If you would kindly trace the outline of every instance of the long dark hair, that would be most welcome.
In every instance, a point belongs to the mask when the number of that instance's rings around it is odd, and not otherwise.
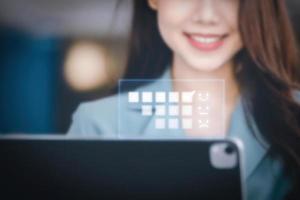
[[[240,29],[244,47],[235,58],[237,63],[238,68],[235,75],[241,89],[244,109],[246,111],[248,121],[254,121],[263,137],[271,144],[270,153],[271,156],[279,156],[283,158],[286,170],[293,179],[293,189],[289,194],[287,199],[299,197],[299,193],[300,183],[300,106],[296,101],[293,93],[299,89],[299,84],[298,53],[294,34],[284,0],[240,0]],[[166,46],[161,37],[158,29],[156,12],[149,8],[146,0],[135,0],[134,7],[133,25],[129,45],[129,52],[126,72],[124,78],[156,78],[161,75],[172,59],[172,51]],[[255,129],[249,125],[255,135]]]

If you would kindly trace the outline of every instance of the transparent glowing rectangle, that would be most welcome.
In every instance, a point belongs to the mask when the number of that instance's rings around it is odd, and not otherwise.
[[[118,135],[120,138],[135,137],[167,137],[204,136],[225,135],[225,84],[224,80],[215,79],[205,80],[140,80],[134,80],[124,79],[119,81],[118,124]],[[190,89],[174,89],[174,85],[184,88]]]

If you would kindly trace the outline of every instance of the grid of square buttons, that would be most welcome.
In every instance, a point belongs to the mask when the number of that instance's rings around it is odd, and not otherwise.
[[[194,98],[195,91],[191,91],[193,92],[181,92],[181,96],[179,92],[167,92],[169,93],[163,92],[141,92],[141,97],[142,95],[141,102],[144,103],[150,103],[154,102],[154,98],[156,103],[167,103],[165,102],[174,103],[180,103],[180,97],[182,103],[192,103]],[[140,93],[138,92],[129,92],[128,95],[128,102],[131,103],[139,103],[140,101]]]
[[[141,103],[142,116],[155,116],[155,129],[177,129],[181,128],[186,129],[192,129],[193,127],[192,117],[193,113],[193,108],[191,104],[193,101],[195,91],[189,92],[152,92],[146,91],[142,92],[128,92],[128,103]],[[184,120],[179,118],[180,115],[185,116]]]

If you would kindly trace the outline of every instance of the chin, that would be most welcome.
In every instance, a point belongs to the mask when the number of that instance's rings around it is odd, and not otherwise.
[[[196,62],[190,63],[190,66],[195,70],[197,70],[197,72],[213,72],[218,71],[224,67],[225,67],[225,64],[223,63],[212,63],[211,61],[209,62]]]

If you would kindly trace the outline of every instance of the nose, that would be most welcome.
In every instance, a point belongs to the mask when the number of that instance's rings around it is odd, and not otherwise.
[[[195,0],[196,3],[192,18],[193,21],[197,23],[200,23],[204,25],[215,24],[217,21],[217,15],[216,2],[213,1],[215,0]]]

